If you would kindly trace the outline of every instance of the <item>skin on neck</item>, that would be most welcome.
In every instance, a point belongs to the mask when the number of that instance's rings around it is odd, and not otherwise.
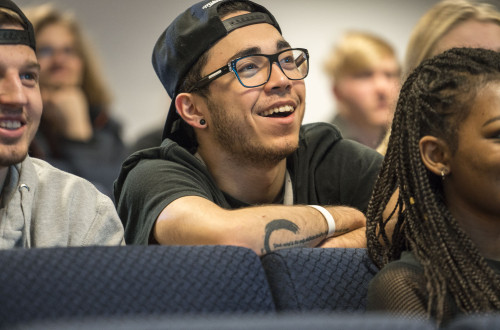
[[[275,164],[256,164],[248,161],[236,159],[223,150],[213,145],[209,148],[204,148],[200,144],[198,151],[219,188],[226,193],[239,200],[251,204],[260,204],[271,203],[275,201],[282,190],[284,182],[286,169],[286,158]]]
[[[361,123],[357,121],[350,117],[350,111],[344,107],[340,102],[338,105],[338,113],[343,119],[350,128],[350,132],[354,134],[355,139],[359,141],[359,142],[372,148],[376,148],[380,143],[387,129],[386,127],[377,126],[371,125],[367,123]]]

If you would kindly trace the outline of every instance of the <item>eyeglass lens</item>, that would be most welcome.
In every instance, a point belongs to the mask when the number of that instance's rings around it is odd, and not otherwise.
[[[255,87],[263,84],[267,82],[270,76],[271,68],[271,56],[259,55],[251,55],[237,60],[234,66],[237,75],[242,84],[247,87]],[[307,56],[304,51],[296,49],[279,53],[277,61],[283,73],[291,80],[299,80],[305,78],[308,72],[308,65]]]

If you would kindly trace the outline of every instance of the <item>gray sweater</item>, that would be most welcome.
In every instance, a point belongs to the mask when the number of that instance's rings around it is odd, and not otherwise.
[[[98,191],[91,183],[81,178],[57,169],[43,160],[28,157],[21,163],[10,167],[1,195],[0,208],[0,249],[16,247],[32,248],[37,247],[72,246],[101,245],[123,245],[123,227],[111,199]]]

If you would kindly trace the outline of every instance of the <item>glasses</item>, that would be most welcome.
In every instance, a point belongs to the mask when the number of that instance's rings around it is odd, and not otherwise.
[[[199,80],[188,92],[192,92],[203,88],[216,79],[232,71],[244,87],[249,88],[257,87],[265,84],[269,81],[272,69],[272,64],[276,63],[286,77],[291,80],[302,80],[308,75],[309,63],[309,54],[307,49],[298,48],[287,49],[272,55],[257,54],[241,57],[231,61],[225,66],[218,69]]]
[[[59,53],[65,55],[63,56],[72,57],[78,57],[79,53],[76,48],[69,46],[60,48],[56,48],[51,46],[42,46],[37,49],[37,57],[40,58],[47,58],[52,57]]]

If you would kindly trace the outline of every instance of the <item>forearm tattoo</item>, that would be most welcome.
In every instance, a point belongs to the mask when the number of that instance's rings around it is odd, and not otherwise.
[[[346,233],[351,231],[351,229],[349,228],[339,228],[335,230],[335,234],[337,234],[334,236],[338,236]]]
[[[275,219],[268,223],[265,228],[264,247],[261,253],[268,253],[272,251],[270,244],[270,238],[271,234],[275,231],[284,229],[292,232],[296,235],[299,230],[299,227],[291,221],[286,219]],[[276,243],[272,245],[274,249],[294,247],[295,246],[302,246],[306,243],[321,237],[325,235],[326,232],[318,234],[300,240],[296,240],[282,243]]]

